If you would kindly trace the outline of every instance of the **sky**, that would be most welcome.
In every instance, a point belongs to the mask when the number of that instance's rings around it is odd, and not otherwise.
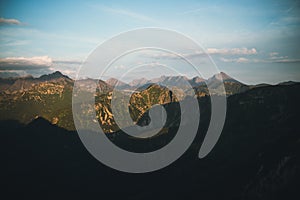
[[[124,32],[139,28],[154,27],[177,31],[191,38],[202,46],[204,50],[211,56],[218,69],[247,84],[268,83],[273,84],[286,81],[300,81],[300,1],[284,0],[243,1],[237,0],[228,1],[210,0],[193,1],[189,0],[183,1],[82,1],[37,1],[31,0],[25,1],[1,0],[0,5],[0,77],[33,75],[37,76],[58,70],[71,77],[76,77],[80,66],[97,47],[112,37]],[[156,72],[165,67],[165,63],[160,63],[162,59],[157,59],[160,55],[151,57],[151,65],[156,67],[147,69],[152,73],[139,73],[136,77],[147,77],[160,74]],[[170,63],[166,55],[163,60],[169,65],[174,65],[182,75],[192,76],[181,62],[175,64],[170,55]],[[123,73],[129,63],[123,62],[115,66],[115,71]],[[189,55],[198,56],[197,52],[190,52]]]

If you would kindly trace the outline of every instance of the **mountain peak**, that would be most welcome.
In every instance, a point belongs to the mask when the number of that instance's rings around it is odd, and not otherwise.
[[[224,72],[221,72],[213,76],[217,79],[220,80],[222,79],[223,81],[228,80],[235,80],[233,78],[228,75]]]
[[[139,78],[141,79],[136,79],[131,81],[129,84],[131,86],[141,86],[147,83],[149,81],[145,78]]]
[[[69,77],[65,75],[64,75],[60,72],[59,71],[55,71],[54,73],[49,74],[40,76],[38,79],[41,80],[46,81],[56,79],[62,78],[66,78],[69,79]]]
[[[192,87],[194,87],[205,84],[206,80],[198,76],[197,76],[193,77],[193,78],[189,80],[189,84],[190,83]]]
[[[241,83],[230,76],[223,72],[219,72],[221,73],[216,74],[210,78],[209,78],[207,82],[208,82],[209,85],[213,85],[217,86],[221,84],[219,83],[232,83],[230,84],[234,83],[243,84]]]
[[[194,77],[190,80],[196,83],[205,82],[205,79],[202,78],[198,76],[196,76]]]
[[[112,86],[119,85],[117,86],[122,86],[127,85],[127,84],[115,78],[110,78],[105,81],[108,85]]]
[[[207,80],[210,82],[215,81],[233,82],[240,82],[236,80],[235,79],[228,75],[224,72],[219,72],[221,73],[216,74]]]

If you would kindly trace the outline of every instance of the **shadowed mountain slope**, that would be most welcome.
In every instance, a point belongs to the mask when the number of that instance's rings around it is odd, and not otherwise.
[[[0,121],[1,155],[4,162],[1,166],[1,180],[4,185],[2,195],[9,195],[11,199],[26,198],[51,199],[59,197],[76,199],[89,198],[130,199],[153,199],[157,198],[180,199],[184,198],[195,199],[264,199],[299,199],[298,189],[300,177],[300,129],[298,124],[300,109],[300,84],[293,84],[255,88],[240,94],[233,95],[228,98],[228,108],[227,117],[221,137],[211,153],[203,159],[198,159],[197,155],[209,122],[210,110],[210,104],[209,97],[199,98],[201,118],[198,134],[192,145],[182,157],[169,166],[159,171],[145,174],[129,174],[116,171],[101,164],[90,155],[84,147],[76,133],[62,129],[39,117],[26,125],[21,124],[15,121]],[[173,124],[167,133],[148,139],[137,139],[129,137],[119,132],[106,135],[124,149],[131,148],[144,152],[163,146],[176,134],[176,124]],[[176,119],[177,102],[171,102],[165,105],[169,114]]]

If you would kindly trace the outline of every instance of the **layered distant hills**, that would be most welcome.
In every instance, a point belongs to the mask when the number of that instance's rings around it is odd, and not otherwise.
[[[96,96],[96,101],[95,108],[99,122],[104,130],[108,133],[118,131],[118,128],[114,120],[110,104],[113,88],[116,93],[121,92],[129,95],[135,87],[136,91],[131,96],[129,106],[131,117],[137,123],[143,116],[153,105],[158,104],[164,105],[169,103],[183,100],[188,95],[194,96],[195,93],[197,98],[202,98],[211,95],[222,95],[222,80],[223,80],[227,96],[244,92],[257,87],[266,87],[269,85],[246,85],[234,79],[222,71],[207,80],[197,77],[190,79],[184,76],[163,76],[150,80],[142,78],[133,81],[127,84],[113,78],[107,80],[85,79],[77,81],[87,92],[94,93],[91,83],[96,83],[98,86],[98,92]],[[74,80],[57,71],[53,73],[36,78],[30,76],[17,78],[0,78],[0,111],[1,113],[0,120],[14,119],[26,124],[38,117],[43,117],[52,123],[69,130],[74,130],[71,105]],[[184,86],[187,82],[193,87],[193,92]],[[170,92],[164,85],[171,87],[172,91],[176,91],[177,96]],[[210,94],[207,85],[211,88]],[[295,84],[291,82],[287,85]]]
[[[114,86],[118,89],[127,89],[129,90],[135,88],[140,88],[140,87],[144,88],[150,85],[155,84],[164,85],[174,87],[182,88],[184,89],[189,82],[190,86],[195,87],[202,86],[207,84],[210,85],[214,85],[217,87],[220,83],[221,80],[223,80],[225,84],[227,83],[239,85],[245,85],[240,82],[234,79],[228,75],[223,72],[220,73],[215,75],[207,80],[197,76],[190,79],[188,77],[184,76],[163,76],[156,78],[150,79],[150,80],[143,78],[133,80],[127,84],[114,78],[110,78],[105,82],[109,85]]]

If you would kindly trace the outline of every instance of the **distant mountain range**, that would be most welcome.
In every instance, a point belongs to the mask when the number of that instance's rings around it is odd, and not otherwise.
[[[148,86],[154,84],[166,85],[170,86],[179,87],[186,84],[188,82],[193,87],[201,86],[206,84],[211,85],[219,85],[222,79],[225,85],[226,83],[234,84],[246,86],[246,85],[236,80],[225,73],[221,72],[206,80],[198,76],[190,79],[184,76],[163,76],[149,80],[144,78],[136,79],[127,84],[126,83],[114,78],[110,78],[105,81],[100,80],[103,84],[104,82],[112,88],[115,86],[119,89],[129,89],[143,87]],[[38,78],[34,78],[31,76],[22,77],[4,78],[0,78],[0,89],[3,91],[7,90],[11,91],[20,90],[24,90],[29,89],[32,85],[37,84],[43,82],[58,82],[62,81],[69,82],[73,82],[75,81],[58,71],[47,75],[43,75]],[[97,81],[99,80],[87,78],[85,79],[81,79],[82,83],[86,82],[88,86],[88,81]]]
[[[169,86],[182,87],[186,87],[187,83],[188,83],[193,87],[195,87],[207,84],[213,84],[222,80],[223,78],[224,82],[227,82],[243,84],[228,75],[223,72],[220,73],[215,75],[207,80],[197,76],[193,78],[189,79],[188,77],[184,76],[163,76],[156,78],[150,79],[150,80],[143,78],[133,80],[129,83],[128,84],[121,81],[112,77],[105,82],[111,86],[116,86],[117,89],[130,89],[134,88],[145,87],[145,85],[157,84]]]
[[[117,79],[111,78],[106,81],[86,78],[76,81],[86,92],[95,93],[94,88],[91,87],[92,83],[96,83],[98,87],[95,108],[99,121],[106,133],[118,131],[118,127],[115,123],[110,105],[113,87],[118,83],[117,92],[125,93],[127,95],[126,91],[137,87],[137,89],[130,98],[130,105],[129,107],[132,119],[137,122],[141,119],[146,111],[156,104],[167,104],[185,99],[187,95],[193,96],[195,93],[198,98],[203,98],[212,95],[222,95],[222,80],[223,80],[227,96],[242,93],[258,87],[268,87],[268,85],[246,85],[234,79],[223,72],[205,80],[199,77],[195,77],[190,79],[184,76],[163,76],[151,80],[147,80],[143,78],[135,80],[127,84],[119,81]],[[52,123],[69,130],[74,130],[72,111],[72,96],[74,80],[58,72],[53,73],[36,78],[30,76],[18,78],[0,78],[0,111],[1,113],[0,120],[15,119],[26,124],[38,117],[43,117]],[[186,84],[187,80],[192,85],[192,90],[186,90],[181,84]],[[169,89],[161,85],[170,85],[173,91],[175,91],[177,95],[170,96]],[[280,85],[293,85],[293,82],[280,83]],[[207,84],[212,90],[208,91]]]

